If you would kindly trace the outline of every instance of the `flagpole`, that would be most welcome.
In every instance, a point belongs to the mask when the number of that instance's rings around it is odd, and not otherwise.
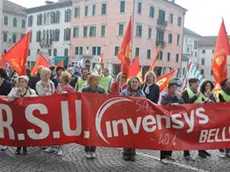
[[[132,26],[131,32],[132,32],[131,47],[131,55],[132,55],[131,59],[133,60],[135,57],[135,52],[134,43],[135,35],[134,31],[135,25],[135,14],[136,0],[133,0],[133,4],[132,17],[131,28]]]

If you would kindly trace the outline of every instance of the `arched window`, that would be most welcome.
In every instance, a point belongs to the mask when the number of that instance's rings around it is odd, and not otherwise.
[[[57,11],[56,14],[56,23],[59,23],[60,21],[60,11]]]
[[[17,19],[15,17],[13,20],[13,26],[16,27],[17,27]]]
[[[64,52],[64,56],[67,57],[68,55],[68,48],[65,48]]]
[[[28,21],[28,27],[31,27],[33,24],[33,16],[29,16]]]
[[[16,43],[17,41],[17,37],[15,33],[12,35],[12,43]]]
[[[26,23],[24,19],[22,21],[22,28],[25,28],[25,25]]]
[[[49,56],[52,56],[52,50],[50,48],[48,51]]]
[[[51,24],[55,23],[55,17],[56,19],[55,15],[55,12],[51,12]]]
[[[5,16],[4,19],[4,25],[8,25],[8,16]]]
[[[53,52],[53,56],[57,56],[57,49],[54,49]]]
[[[65,22],[70,22],[71,20],[71,9],[67,9],[69,10],[65,11]]]
[[[41,38],[45,39],[46,33],[45,29],[44,31],[43,29],[43,37]]]
[[[40,54],[40,49],[37,49],[37,54]]]
[[[5,31],[3,34],[3,42],[7,42],[8,40],[8,35]]]
[[[47,21],[47,15],[48,14],[44,13],[44,25],[46,25]]]

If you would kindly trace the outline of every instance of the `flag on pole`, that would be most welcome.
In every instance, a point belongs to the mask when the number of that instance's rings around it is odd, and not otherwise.
[[[142,79],[141,70],[139,57],[136,57],[132,64],[131,65],[129,69],[129,71],[128,78],[131,79],[133,77],[138,77],[141,83],[142,83]]]
[[[132,29],[131,22],[131,18],[130,18],[127,29],[125,34],[121,45],[120,48],[118,56],[117,56],[121,63],[121,72],[128,74],[130,65],[131,63],[131,46],[132,34],[131,27]]]
[[[39,57],[38,57],[36,62],[32,70],[31,71],[31,75],[33,76],[37,74],[37,70],[39,66],[49,67],[50,66],[50,62],[42,55],[40,53]]]
[[[228,37],[225,26],[224,21],[222,18],[222,23],[220,28],[218,37],[217,38],[215,50],[212,66],[213,75],[215,79],[216,83],[220,84],[221,81],[227,78],[228,73],[227,66],[227,55],[230,55],[230,49]]]
[[[0,66],[1,68],[6,69],[6,65],[5,61],[3,57],[3,53],[2,52],[0,59]]]
[[[30,37],[31,35],[31,31],[30,31],[20,40],[3,56],[4,60],[8,62],[13,69],[20,75],[25,75],[26,73],[27,60],[29,48]]]
[[[155,64],[157,60],[157,58],[161,49],[161,44],[160,44],[157,49],[156,52],[155,57],[154,55],[153,60],[149,69],[149,71],[154,71]]]
[[[97,74],[101,75],[103,70],[104,62],[104,53],[102,53],[99,59],[100,68],[99,69],[99,73]]]
[[[61,61],[57,62],[59,63],[55,65],[57,66],[64,67],[64,63],[62,59]]]

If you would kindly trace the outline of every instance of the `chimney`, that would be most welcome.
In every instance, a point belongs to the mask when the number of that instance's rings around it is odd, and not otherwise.
[[[54,4],[53,3],[55,2],[48,0],[45,1],[46,5]]]

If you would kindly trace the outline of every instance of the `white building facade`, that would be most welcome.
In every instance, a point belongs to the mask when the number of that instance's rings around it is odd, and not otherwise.
[[[33,65],[37,58],[40,53],[47,57],[51,62],[54,57],[61,56],[68,57],[70,52],[71,28],[72,6],[72,2],[68,0],[63,0],[55,3],[48,1],[46,5],[29,9],[26,10],[27,14],[27,31],[32,30],[30,48],[28,60],[29,62],[28,66],[33,66]]]
[[[25,35],[26,31],[26,14],[24,10],[27,9],[15,3],[14,3],[7,0],[1,0],[0,9],[1,7],[0,11],[2,12],[1,16],[0,20],[1,18],[1,46],[0,48],[1,52],[7,51],[17,42]]]

